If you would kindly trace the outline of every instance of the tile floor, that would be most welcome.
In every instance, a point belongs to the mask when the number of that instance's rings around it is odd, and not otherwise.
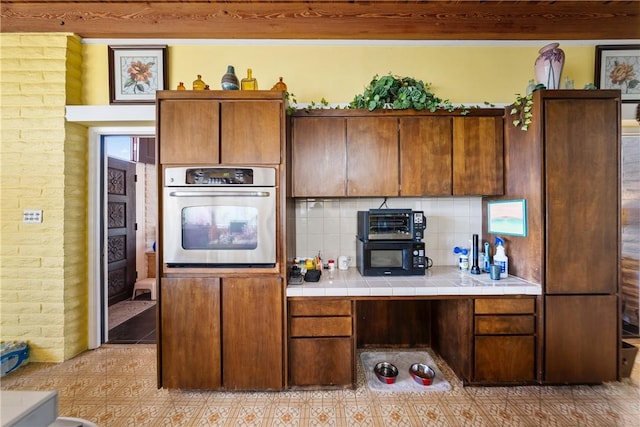
[[[592,386],[463,387],[437,355],[436,362],[453,387],[448,392],[379,393],[369,390],[359,367],[357,389],[322,391],[238,392],[229,393],[165,390],[156,388],[156,346],[139,345],[106,345],[60,364],[29,364],[1,379],[1,388],[9,390],[58,390],[60,416],[83,418],[104,427],[113,426],[399,426],[624,426],[640,426],[640,355],[636,360],[631,378],[616,382]],[[640,345],[640,340],[631,340],[635,345]]]

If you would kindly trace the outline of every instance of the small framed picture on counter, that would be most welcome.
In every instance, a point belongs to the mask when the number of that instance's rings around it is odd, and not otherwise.
[[[640,102],[640,45],[597,45],[596,50],[595,77],[594,81],[595,85],[598,89],[621,89],[621,101],[631,103]]]
[[[108,48],[109,82],[110,104],[124,103],[129,104],[146,104],[155,102],[156,91],[166,89],[168,84],[167,69],[167,45],[129,46],[110,46]]]
[[[488,232],[491,234],[496,234],[518,236],[527,236],[527,220],[526,199],[518,199],[516,200],[505,200],[489,201],[487,204],[487,216]]]

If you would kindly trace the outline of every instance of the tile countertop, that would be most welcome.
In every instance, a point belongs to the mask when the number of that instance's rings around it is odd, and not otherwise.
[[[320,281],[316,282],[305,282],[301,285],[288,285],[286,293],[287,297],[350,296],[357,297],[380,296],[445,296],[468,295],[479,296],[502,295],[541,295],[541,286],[537,284],[512,276],[499,280],[491,280],[488,273],[473,275],[467,272],[461,272],[452,266],[436,266],[427,270],[425,276],[362,276],[356,268],[350,268],[346,271],[338,270],[331,272],[323,270]]]

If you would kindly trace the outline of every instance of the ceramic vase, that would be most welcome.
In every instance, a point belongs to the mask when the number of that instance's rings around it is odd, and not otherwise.
[[[239,90],[239,81],[235,73],[234,66],[229,65],[227,68],[227,72],[222,76],[221,84],[222,90]]]
[[[560,43],[552,43],[542,47],[539,51],[539,55],[535,62],[534,70],[537,82],[543,84],[548,89],[559,89],[562,70],[564,65],[565,56],[563,50],[558,47]]]

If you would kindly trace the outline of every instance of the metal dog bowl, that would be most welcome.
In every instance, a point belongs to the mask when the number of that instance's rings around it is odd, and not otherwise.
[[[410,367],[409,371],[413,379],[418,383],[422,385],[427,386],[432,384],[435,377],[435,372],[429,365],[419,363],[415,363]]]
[[[380,381],[385,383],[390,384],[394,383],[398,374],[398,370],[396,366],[388,362],[380,362],[374,366],[374,371],[377,377]]]

